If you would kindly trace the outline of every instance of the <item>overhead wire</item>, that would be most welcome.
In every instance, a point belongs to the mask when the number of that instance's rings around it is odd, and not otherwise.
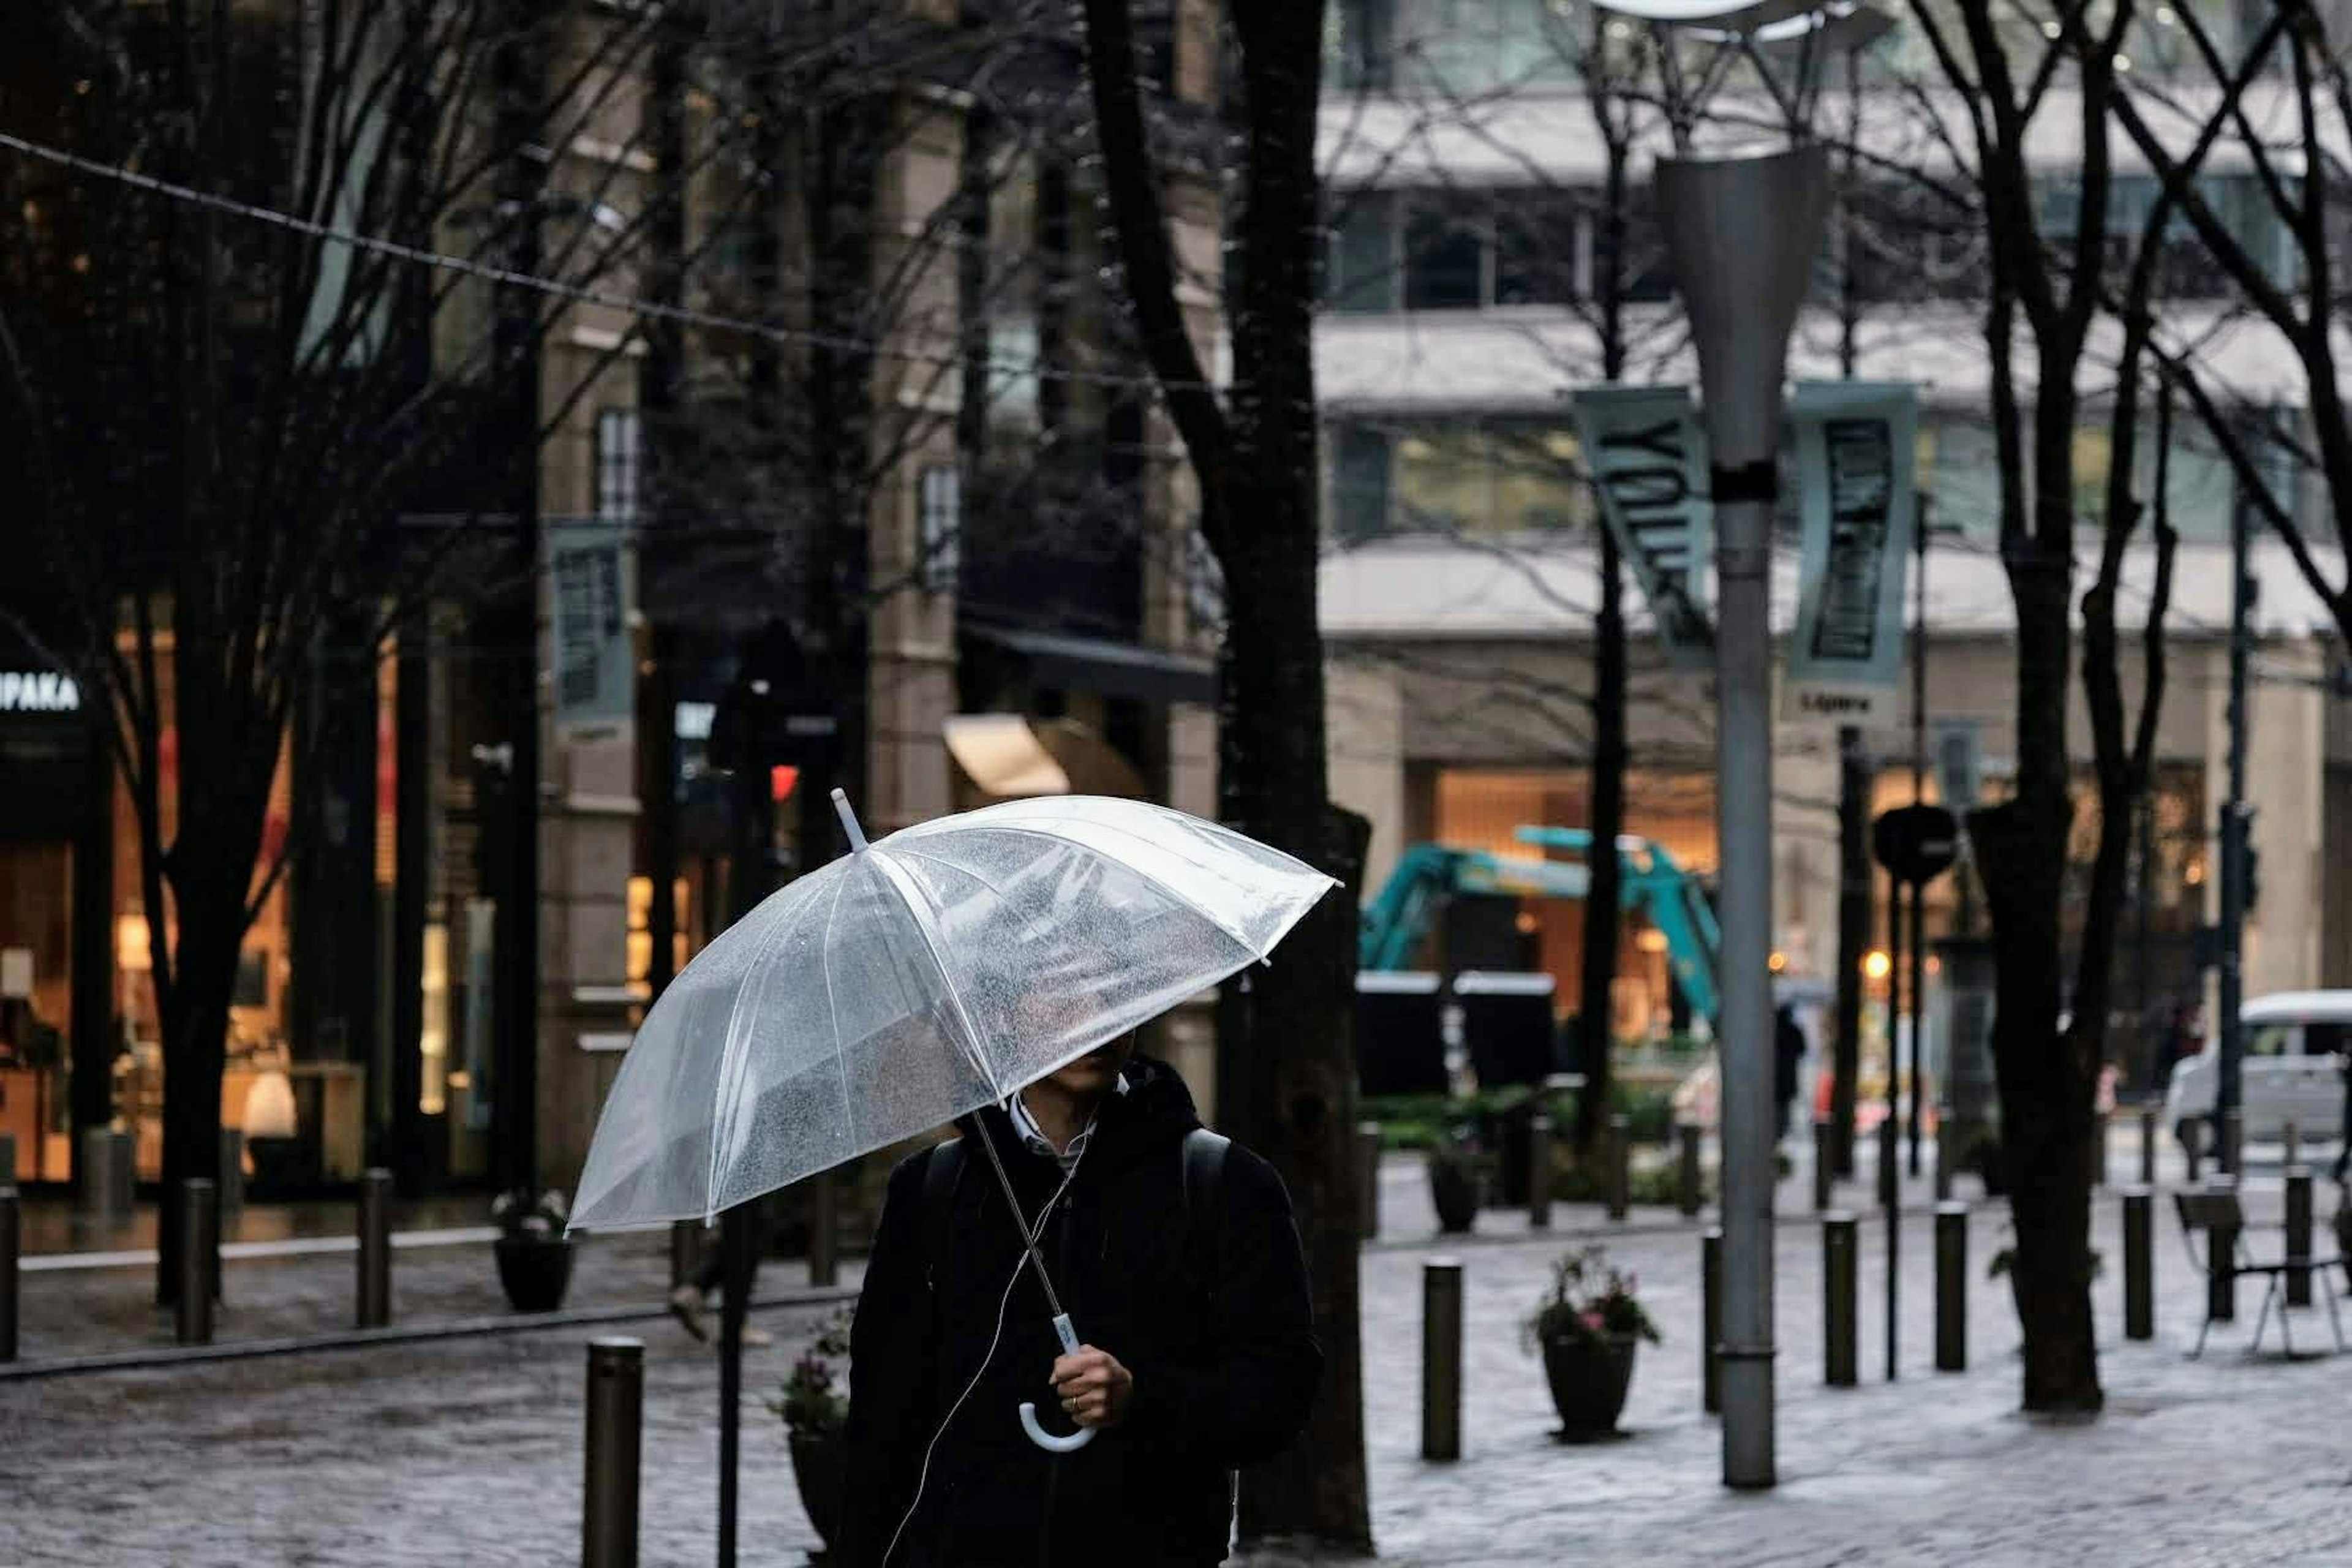
[[[1049,364],[1041,353],[1020,361],[991,352],[974,354],[921,350],[875,339],[747,319],[563,280],[344,228],[285,211],[163,179],[122,164],[106,163],[8,132],[0,132],[0,149],[159,196],[407,263],[654,321],[708,330],[748,334],[782,344],[796,344],[940,369],[983,368],[994,374],[1059,383],[1148,391],[1168,387],[1225,393],[1230,383],[1164,383],[1148,374],[1094,371]]]

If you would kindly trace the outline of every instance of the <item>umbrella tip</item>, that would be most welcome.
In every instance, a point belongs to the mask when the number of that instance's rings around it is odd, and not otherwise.
[[[836,786],[831,792],[831,798],[845,829],[853,853],[864,851],[867,847],[867,840],[849,803],[845,790]]]

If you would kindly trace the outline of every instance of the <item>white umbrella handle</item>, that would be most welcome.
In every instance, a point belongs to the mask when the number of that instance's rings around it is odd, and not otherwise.
[[[1019,1417],[1024,1433],[1035,1446],[1055,1453],[1071,1453],[1087,1446],[1096,1436],[1095,1428],[1082,1428],[1066,1437],[1046,1432],[1037,1420],[1034,1403],[1024,1401],[1019,1407]],[[1067,1313],[1054,1317],[1053,1325],[1066,1354],[1076,1354],[1080,1348],[1080,1343]]]

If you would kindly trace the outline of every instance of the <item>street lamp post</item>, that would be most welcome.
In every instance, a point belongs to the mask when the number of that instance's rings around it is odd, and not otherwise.
[[[1829,205],[1831,172],[1824,149],[1811,144],[1759,156],[1661,159],[1654,173],[1662,225],[1698,354],[1717,529],[1719,875],[1725,1303],[1722,1367],[1725,1484],[1739,1489],[1774,1485],[1772,1227],[1774,1195],[1773,1032],[1769,962],[1771,946],[1771,722],[1769,571],[1787,342],[1806,291]]]

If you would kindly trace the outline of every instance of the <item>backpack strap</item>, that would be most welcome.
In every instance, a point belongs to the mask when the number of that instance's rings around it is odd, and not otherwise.
[[[1223,1183],[1231,1140],[1197,1126],[1187,1133],[1182,1145],[1181,1200],[1184,1245],[1190,1249],[1208,1293],[1213,1291],[1221,1263]],[[1193,1222],[1196,1213],[1210,1216],[1206,1223],[1196,1226]]]
[[[966,1162],[961,1136],[933,1144],[925,1160],[921,1216],[925,1279],[936,1299],[940,1277],[947,1263],[955,1195]]]

